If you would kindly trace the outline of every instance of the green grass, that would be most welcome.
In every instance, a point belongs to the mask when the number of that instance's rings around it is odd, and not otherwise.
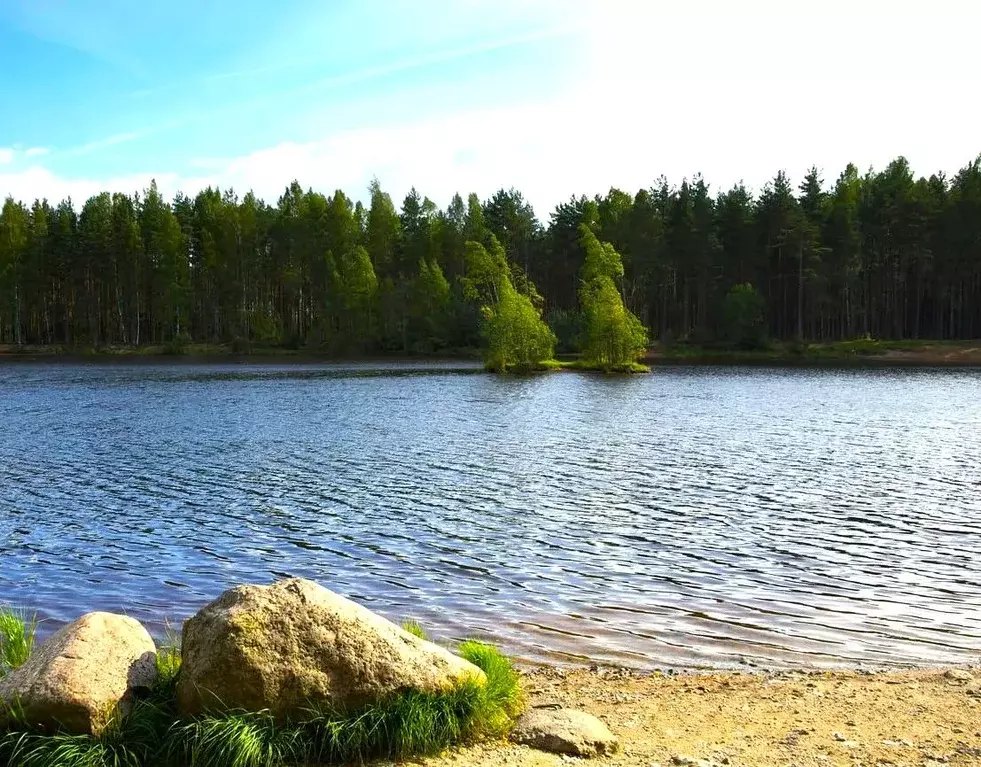
[[[530,362],[517,363],[503,368],[493,364],[485,363],[484,370],[487,372],[510,375],[524,375],[561,369],[563,364],[553,359],[530,363]]]
[[[651,372],[651,368],[638,362],[630,362],[614,364],[591,363],[580,359],[557,362],[555,364],[555,369],[560,369],[581,371],[588,372],[600,372],[608,374],[630,374],[647,373]]]
[[[599,372],[611,374],[624,374],[647,373],[651,372],[651,368],[638,362],[631,362],[615,364],[588,363],[580,359],[564,360],[551,359],[536,363],[513,366],[504,371],[494,369],[489,367],[484,368],[489,372],[502,373],[520,375],[543,372],[561,371],[565,370],[589,372]]]
[[[420,639],[427,640],[430,640],[423,627],[418,621],[411,619],[407,619],[402,622],[401,627],[404,630],[408,633],[413,635]]]
[[[460,645],[459,654],[486,672],[486,685],[470,681],[440,695],[411,691],[393,695],[365,707],[349,710],[312,709],[291,720],[279,721],[269,712],[237,712],[182,721],[176,711],[175,692],[182,662],[173,633],[157,652],[158,680],[147,698],[136,701],[127,717],[113,719],[107,729],[97,737],[32,732],[16,715],[9,716],[6,734],[0,728],[0,767],[287,767],[292,765],[345,764],[376,758],[400,759],[437,753],[456,743],[505,735],[524,705],[519,679],[508,658],[489,645],[470,640]],[[412,620],[402,626],[418,636],[426,636],[421,626]]]
[[[157,647],[156,663],[157,671],[157,678],[154,692],[162,699],[173,700],[176,695],[176,688],[182,660],[180,649],[180,636],[168,626],[165,642]]]
[[[363,708],[348,711],[310,710],[302,719],[279,723],[270,712],[237,712],[218,717],[205,717],[181,726],[172,742],[180,745],[173,757],[178,763],[206,767],[266,767],[283,764],[342,764],[378,758],[396,759],[435,754],[456,743],[505,735],[524,703],[517,674],[508,659],[491,646],[468,641],[460,646],[460,655],[482,669],[488,677],[485,685],[467,682],[446,693],[434,694],[411,691],[394,695]]]
[[[22,665],[28,660],[33,649],[34,645],[37,622],[35,617],[23,614],[6,607],[0,607],[0,678]]]
[[[481,689],[481,697],[478,708],[471,717],[487,730],[484,734],[490,736],[505,734],[509,729],[512,721],[524,708],[525,702],[518,675],[510,660],[493,646],[472,640],[460,644],[458,652],[462,657],[483,670],[487,677],[487,685]]]
[[[178,766],[167,758],[170,735],[177,716],[173,698],[168,696],[164,688],[154,687],[149,698],[135,701],[131,710],[125,717],[114,716],[107,728],[98,736],[39,733],[29,728],[15,712],[11,718],[7,732],[0,737],[0,765],[7,767],[151,767],[157,765],[163,767]]]

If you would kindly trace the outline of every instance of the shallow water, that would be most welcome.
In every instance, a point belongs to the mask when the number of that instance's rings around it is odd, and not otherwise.
[[[461,364],[272,366],[12,364],[0,366],[0,601],[39,611],[46,631],[92,608],[127,612],[160,631],[167,620],[176,624],[230,585],[293,576],[310,577],[395,619],[416,617],[442,639],[480,635],[529,660],[614,662],[639,667],[976,662],[981,638],[981,372],[938,370],[657,369],[653,375],[618,379],[565,373],[517,379],[488,376]]]

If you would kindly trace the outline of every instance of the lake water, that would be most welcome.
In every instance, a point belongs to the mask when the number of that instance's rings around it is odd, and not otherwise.
[[[661,368],[649,376],[618,378],[564,373],[517,379],[489,376],[461,365],[153,365],[8,364],[0,366],[0,602],[39,611],[46,631],[93,608],[127,612],[159,631],[167,621],[178,623],[229,586],[297,575],[312,578],[393,618],[416,617],[443,640],[479,635],[528,660],[616,663],[640,667],[976,662],[981,651],[981,371]]]

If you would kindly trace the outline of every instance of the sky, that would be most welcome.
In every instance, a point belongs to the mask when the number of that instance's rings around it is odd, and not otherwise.
[[[165,195],[216,185],[276,201],[290,180],[329,194],[338,188],[361,200],[374,176],[398,203],[412,186],[443,207],[455,192],[488,197],[499,188],[519,188],[544,220],[556,204],[576,195],[650,187],[662,173],[674,184],[701,172],[715,192],[743,181],[756,191],[780,169],[797,181],[814,164],[830,185],[847,163],[878,168],[903,154],[918,174],[954,173],[981,153],[981,61],[974,38],[981,25],[981,6],[971,0],[848,0],[672,0],[193,0],[0,0],[0,197],[71,199],[78,205],[100,190],[137,192],[155,178]]]

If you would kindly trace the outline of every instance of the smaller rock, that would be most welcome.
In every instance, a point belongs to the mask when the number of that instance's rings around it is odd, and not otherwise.
[[[847,739],[842,733],[838,732],[834,732],[832,736],[835,741],[840,742],[845,742]]]
[[[99,735],[116,716],[126,716],[139,692],[150,688],[156,679],[156,648],[150,635],[140,623],[131,617],[102,612],[94,612],[85,615],[57,632],[34,652],[25,664],[0,680],[0,713],[7,706],[17,706],[29,725],[44,730],[61,729],[73,735]]]
[[[590,758],[596,756],[613,754],[619,749],[619,742],[605,724],[597,718],[584,712],[572,709],[547,710],[543,709],[533,709],[520,716],[511,735],[514,742],[552,753]]]
[[[784,739],[784,743],[791,746],[797,746],[800,737],[808,734],[808,730],[798,728],[789,732],[787,736]]]
[[[945,678],[953,681],[966,682],[974,681],[974,676],[971,672],[964,669],[949,669],[944,674]]]
[[[719,764],[709,759],[696,759],[682,755],[676,755],[672,757],[672,764],[678,767],[719,767]],[[728,760],[721,764],[729,764]]]

